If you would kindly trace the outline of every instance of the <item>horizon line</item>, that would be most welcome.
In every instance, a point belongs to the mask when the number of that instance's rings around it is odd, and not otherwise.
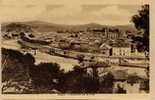
[[[113,26],[118,26],[118,25],[122,26],[129,25],[134,26],[133,23],[123,24],[114,24],[116,25],[112,24],[114,25],[110,24],[102,24],[95,22],[84,23],[82,24],[83,23],[77,24],[66,24],[68,23],[64,24],[63,23],[61,24],[62,23],[57,23],[45,21],[37,20],[32,20],[30,21],[7,21],[1,22],[1,24],[8,23],[18,23],[31,22],[41,22],[50,24],[63,25],[74,26],[78,25],[82,25],[95,24],[100,25]]]

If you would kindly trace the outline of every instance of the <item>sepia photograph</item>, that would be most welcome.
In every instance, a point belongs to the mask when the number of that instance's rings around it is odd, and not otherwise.
[[[4,4],[0,7],[2,10],[1,14],[6,17],[1,17],[1,73],[2,77],[1,82],[1,94],[56,94],[60,95],[65,94],[78,94],[82,95],[103,94],[150,94],[150,18],[150,3],[128,4],[99,4],[101,3],[93,4],[88,3],[66,4],[61,4],[53,4],[35,5],[31,4],[23,5]]]

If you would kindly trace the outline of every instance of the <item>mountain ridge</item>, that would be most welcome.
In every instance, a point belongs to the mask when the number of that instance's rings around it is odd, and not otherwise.
[[[73,31],[86,30],[89,28],[99,28],[97,29],[104,28],[118,28],[118,29],[126,31],[127,30],[131,31],[135,31],[136,30],[134,26],[132,25],[103,25],[96,23],[92,22],[92,23],[73,25],[61,24],[49,23],[51,22],[37,21],[36,20],[34,21],[18,22],[14,22],[2,23],[2,30],[5,26],[5,29],[9,24],[13,24],[13,23],[15,24],[26,25],[31,27],[32,28],[37,30],[41,32],[55,31],[62,30],[71,30]]]

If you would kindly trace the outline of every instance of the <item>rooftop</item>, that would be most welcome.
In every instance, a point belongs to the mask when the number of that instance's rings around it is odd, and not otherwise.
[[[117,42],[115,43],[111,43],[110,46],[113,47],[130,47],[131,46],[130,43],[121,42]]]

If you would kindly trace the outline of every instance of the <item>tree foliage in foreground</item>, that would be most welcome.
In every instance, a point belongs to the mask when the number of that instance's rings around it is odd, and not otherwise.
[[[144,5],[140,8],[142,9],[138,11],[138,14],[137,14],[132,17],[132,21],[137,29],[139,30],[143,30],[144,34],[143,32],[143,37],[134,37],[133,40],[138,42],[137,47],[138,50],[141,51],[149,51],[149,5],[147,4]]]
[[[13,88],[14,89],[13,93],[31,93],[29,94],[38,93],[57,93],[55,92],[62,93],[104,93],[107,91],[107,87],[112,89],[113,84],[113,80],[112,75],[108,74],[109,75],[105,76],[103,81],[100,81],[100,78],[96,75],[88,73],[86,69],[81,67],[82,66],[75,66],[71,71],[65,72],[61,69],[59,64],[50,62],[51,63],[41,63],[37,65],[35,64],[35,60],[33,56],[30,54],[23,54],[18,51],[3,49],[2,50],[2,85],[2,92],[5,93],[11,93],[7,91]],[[93,63],[93,68],[98,67],[96,66],[104,65],[104,62],[103,64],[95,63],[94,65]],[[111,93],[111,89],[110,91],[107,93]]]

